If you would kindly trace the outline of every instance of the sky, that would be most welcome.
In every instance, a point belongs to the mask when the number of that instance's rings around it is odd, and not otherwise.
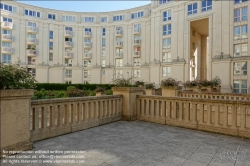
[[[41,7],[53,9],[70,11],[81,12],[103,12],[114,11],[119,10],[128,9],[141,6],[146,5],[150,3],[150,0],[132,0],[128,1],[124,0],[120,1],[110,0],[103,1],[99,0],[86,1],[88,0],[78,1],[69,1],[71,0],[65,1],[55,1],[57,0],[51,1],[46,0],[40,1],[31,0],[29,1],[25,1],[21,0],[23,1],[18,1],[18,2],[36,6]]]

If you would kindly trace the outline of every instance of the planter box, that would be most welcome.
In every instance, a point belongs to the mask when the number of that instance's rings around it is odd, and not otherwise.
[[[34,94],[34,90],[0,90],[0,104],[1,102],[0,108],[1,112],[0,113],[0,130],[0,138],[1,136],[0,142],[1,140],[0,147],[0,156],[7,155],[2,153],[4,151],[2,150],[11,151],[16,151],[27,150],[32,149],[32,143],[30,140],[30,118],[31,98]]]
[[[195,86],[191,87],[185,87],[186,90],[190,90],[196,92],[200,92],[200,87],[198,86]]]
[[[114,95],[117,94],[119,94],[123,96],[122,105],[122,120],[130,121],[135,120],[136,120],[136,95],[143,95],[144,90],[145,90],[144,88],[136,87],[113,87],[112,90]]]
[[[201,91],[209,92],[213,92],[213,88],[210,86],[204,87],[206,86],[202,86],[201,89]]]
[[[162,96],[170,97],[174,97],[178,96],[178,93],[181,89],[182,88],[178,86],[174,86],[172,87],[161,87],[162,91]]]
[[[221,86],[217,86],[212,88],[212,92],[221,92]]]
[[[155,89],[146,89],[146,95],[155,95]]]
[[[96,96],[102,96],[106,95],[105,92],[96,92]]]

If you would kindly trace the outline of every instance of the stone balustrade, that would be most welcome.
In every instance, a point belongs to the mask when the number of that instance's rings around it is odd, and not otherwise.
[[[250,101],[250,94],[242,94],[226,93],[221,93],[217,92],[207,93],[209,92],[204,93],[200,92],[184,91],[179,91],[179,92],[178,96],[183,97],[194,98],[211,99],[229,100],[237,100]]]
[[[137,95],[136,102],[137,115],[137,119],[140,120],[163,124],[171,125],[176,126],[200,130],[230,135],[243,137],[250,138],[250,101],[234,100],[212,99],[211,97],[208,101],[208,98],[174,97],[148,96],[142,95]]]
[[[122,109],[122,95],[113,95],[111,96],[85,97],[68,98],[58,99],[40,100],[32,101],[31,104],[30,123],[31,141],[36,141],[69,133],[93,127],[112,122],[117,121],[121,119]]]

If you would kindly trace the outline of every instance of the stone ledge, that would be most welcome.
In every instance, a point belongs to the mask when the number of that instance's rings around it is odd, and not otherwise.
[[[32,89],[9,89],[5,90],[0,90],[0,98],[4,99],[5,98],[11,98],[15,99],[13,97],[31,98],[34,94],[34,90]]]

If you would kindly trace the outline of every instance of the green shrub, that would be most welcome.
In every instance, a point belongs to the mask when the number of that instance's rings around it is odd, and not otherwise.
[[[29,73],[27,68],[22,67],[21,68],[19,64],[15,65],[6,65],[0,64],[0,89],[31,89],[35,88],[35,83],[36,81],[34,77]]]
[[[55,98],[62,98],[66,97],[65,91],[57,91],[55,95]]]
[[[85,95],[88,96],[95,96],[96,95],[95,91],[89,90],[85,90]]]
[[[113,91],[111,90],[106,90],[106,95],[113,95]]]
[[[85,95],[83,90],[82,90],[75,88],[72,87],[68,89],[71,89],[67,91],[66,94],[67,97],[83,97]]]

